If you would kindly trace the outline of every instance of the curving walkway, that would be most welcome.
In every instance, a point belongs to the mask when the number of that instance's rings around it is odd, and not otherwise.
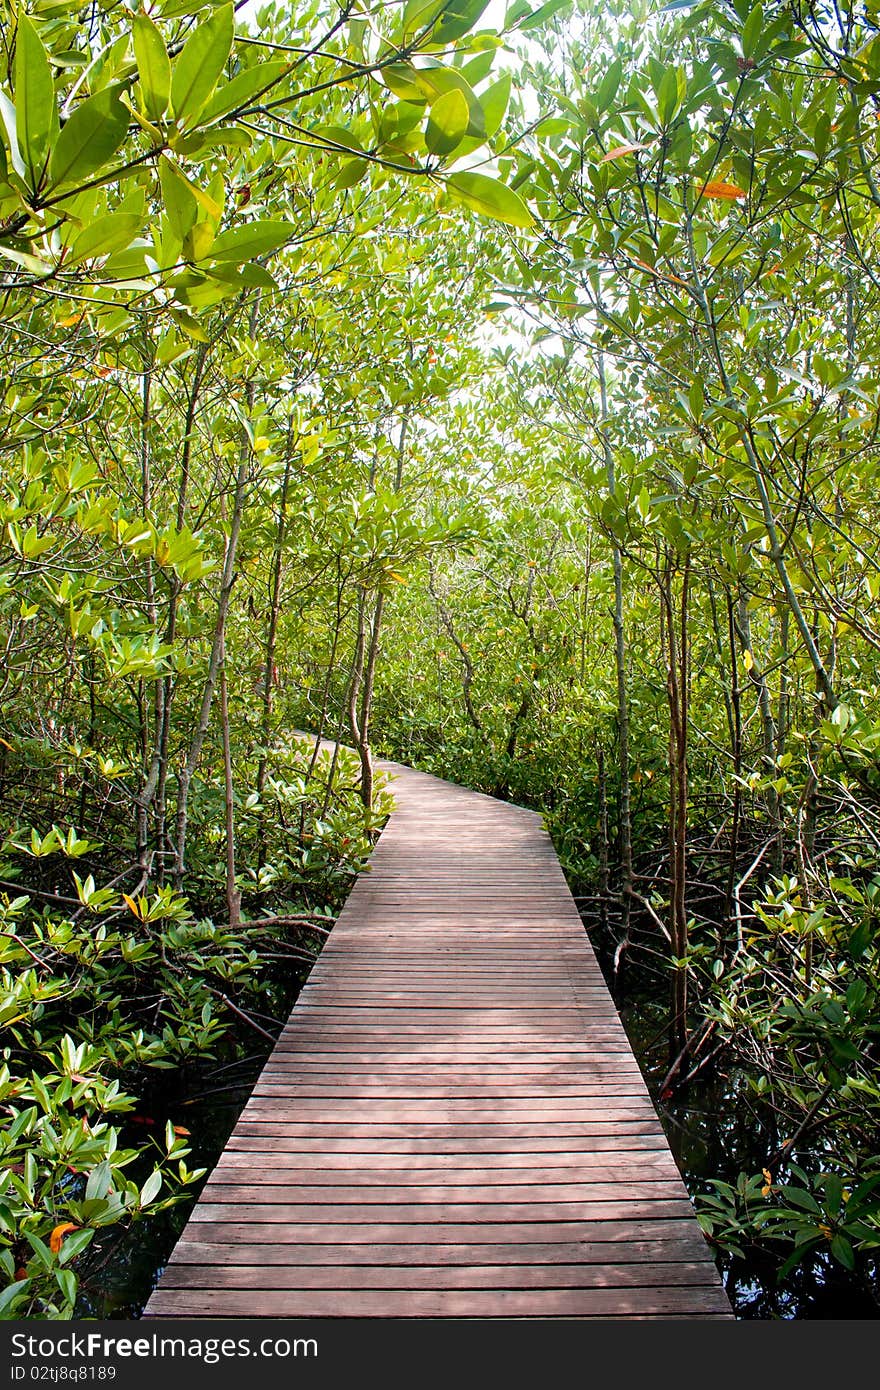
[[[358,880],[145,1310],[146,1317],[254,1316],[730,1318],[730,1306],[547,834],[536,814],[393,764],[382,765],[394,775],[396,808],[374,851],[370,871]]]

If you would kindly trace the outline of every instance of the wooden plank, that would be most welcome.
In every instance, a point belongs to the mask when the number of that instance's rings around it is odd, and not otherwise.
[[[302,1317],[541,1317],[664,1316],[675,1311],[693,1318],[708,1314],[729,1315],[729,1305],[721,1288],[559,1289],[537,1289],[528,1285],[522,1289],[417,1291],[408,1289],[375,1291],[351,1290],[342,1277],[337,1290],[260,1290],[258,1298],[251,1290],[204,1288],[196,1290],[160,1289],[151,1298],[147,1315],[156,1316],[166,1312],[176,1317],[236,1317],[254,1315],[289,1318]]]
[[[585,1278],[593,1277],[597,1283],[640,1285],[646,1281],[654,1285],[716,1282],[715,1269],[702,1258],[703,1250],[656,1240],[553,1243],[519,1242],[514,1244],[469,1242],[420,1244],[416,1243],[302,1243],[294,1249],[288,1244],[240,1240],[234,1243],[202,1242],[187,1237],[178,1241],[167,1270],[190,1264],[212,1269],[276,1266],[285,1270],[316,1266],[417,1266],[542,1265],[546,1264],[582,1266]]]
[[[632,1217],[599,1221],[560,1220],[551,1224],[534,1220],[484,1224],[452,1221],[388,1222],[373,1219],[366,1222],[317,1220],[314,1212],[311,1219],[296,1223],[274,1223],[268,1230],[250,1220],[200,1221],[190,1219],[176,1248],[188,1241],[234,1246],[254,1243],[256,1237],[267,1250],[288,1247],[291,1263],[296,1264],[301,1246],[333,1244],[336,1250],[356,1245],[373,1247],[386,1244],[402,1247],[417,1244],[461,1246],[473,1242],[516,1246],[544,1242],[601,1246],[614,1253],[619,1243],[652,1242],[665,1252],[663,1258],[670,1259],[677,1257],[706,1261],[706,1243],[691,1214],[685,1219],[657,1216],[652,1219]]]
[[[533,813],[392,765],[397,805],[364,875],[358,880],[147,1306],[145,1316],[729,1318],[729,1304],[545,829]]]
[[[566,1264],[525,1262],[496,1264],[412,1265],[399,1264],[280,1266],[265,1265],[257,1258],[252,1265],[230,1265],[209,1261],[204,1264],[174,1264],[162,1285],[167,1288],[286,1290],[290,1289],[338,1289],[343,1278],[346,1290],[391,1289],[471,1289],[476,1290],[538,1288],[672,1289],[714,1289],[715,1282],[704,1264],[693,1263],[661,1264],[595,1265],[579,1261]]]
[[[403,1186],[446,1183],[451,1184],[536,1183],[542,1174],[545,1182],[603,1182],[657,1180],[658,1171],[679,1185],[681,1176],[662,1149],[650,1154],[634,1150],[625,1161],[608,1162],[609,1155],[534,1154],[530,1163],[521,1153],[494,1155],[490,1167],[474,1167],[480,1158],[470,1153],[450,1156],[319,1154],[307,1155],[282,1153],[268,1149],[261,1155],[226,1151],[210,1178],[209,1183],[243,1182],[245,1171],[262,1181],[269,1167],[276,1182],[336,1183],[342,1173],[349,1184],[387,1184],[391,1173],[396,1184]]]
[[[380,1078],[374,1078],[373,1084],[351,1078],[316,1082],[296,1079],[262,1078],[254,1092],[255,1098],[279,1099],[380,1101],[413,1100],[426,1103],[438,1101],[459,1103],[486,1100],[505,1103],[509,1101],[538,1102],[542,1109],[549,1104],[555,1110],[562,1108],[556,1102],[576,1102],[607,1098],[610,1104],[624,1106],[633,1100],[643,1107],[646,1099],[637,1083],[627,1077],[617,1083],[583,1083],[566,1086],[536,1080],[519,1086],[513,1082],[506,1091],[500,1086],[481,1086],[474,1081],[463,1081],[457,1086],[426,1077],[421,1087],[415,1080],[389,1081],[383,1086]]]
[[[337,1174],[335,1182],[316,1183],[310,1176],[298,1181],[285,1173],[280,1181],[253,1181],[209,1182],[203,1190],[203,1202],[246,1205],[249,1210],[269,1204],[287,1208],[291,1205],[332,1206],[354,1205],[361,1209],[381,1205],[388,1207],[405,1201],[407,1208],[435,1205],[494,1207],[499,1204],[519,1204],[527,1200],[533,1208],[547,1204],[575,1204],[579,1209],[612,1202],[617,1209],[621,1202],[658,1201],[668,1204],[689,1200],[680,1180],[642,1178],[604,1182],[539,1181],[538,1171],[533,1171],[531,1183],[518,1184],[501,1181],[451,1183],[447,1182],[398,1184],[396,1173],[391,1186],[387,1174],[379,1174],[377,1181],[357,1183]],[[269,1177],[278,1180],[279,1174],[270,1172]]]
[[[433,1202],[417,1202],[414,1190],[396,1194],[408,1200],[378,1202],[368,1201],[366,1195],[351,1193],[349,1202],[337,1197],[335,1206],[331,1201],[321,1202],[319,1188],[309,1201],[227,1202],[214,1200],[216,1192],[206,1187],[190,1218],[192,1223],[233,1221],[245,1217],[250,1222],[273,1226],[279,1223],[294,1224],[320,1218],[331,1224],[358,1224],[365,1223],[398,1224],[432,1223],[444,1221],[490,1225],[499,1223],[535,1221],[550,1223],[557,1221],[599,1222],[646,1218],[656,1215],[658,1219],[692,1218],[693,1212],[688,1199],[657,1198],[629,1199],[624,1189],[608,1200],[534,1201],[450,1201],[447,1194]]]
[[[255,1126],[252,1132],[242,1132],[239,1128],[230,1136],[224,1156],[237,1152],[245,1153],[300,1154],[327,1155],[328,1161],[336,1155],[345,1158],[380,1153],[387,1156],[416,1157],[427,1159],[431,1156],[492,1155],[494,1162],[506,1157],[541,1155],[550,1163],[557,1154],[575,1160],[627,1155],[636,1151],[648,1163],[647,1155],[662,1153],[673,1161],[663,1138],[654,1131],[619,1134],[596,1133],[589,1138],[589,1147],[574,1147],[569,1137],[544,1134],[508,1137],[469,1135],[417,1137],[410,1132],[352,1134],[347,1130],[339,1136],[307,1129],[300,1134],[287,1133],[282,1127],[273,1126],[261,1134]]]
[[[631,1111],[578,1125],[568,1125],[553,1112],[521,1116],[515,1124],[491,1114],[484,1116],[478,1109],[464,1115],[453,1115],[448,1108],[425,1114],[425,1105],[410,1111],[403,1101],[394,1108],[374,1109],[369,1101],[358,1109],[338,1107],[293,1120],[278,1114],[278,1103],[263,1101],[257,1110],[257,1102],[251,1101],[238,1121],[242,1134],[313,1136],[334,1134],[376,1137],[387,1135],[428,1139],[451,1138],[456,1139],[546,1137],[565,1137],[581,1141],[568,1147],[585,1148],[593,1134],[627,1137],[633,1132],[648,1134],[654,1132],[648,1111]],[[297,1111],[303,1102],[297,1102]]]
[[[448,1123],[454,1119],[496,1125],[512,1119],[533,1120],[543,1115],[559,1120],[590,1116],[595,1111],[595,1097],[555,1098],[509,1097],[503,1101],[503,1108],[475,1099],[433,1098],[429,1097],[410,1101],[377,1098],[368,1099],[296,1097],[294,1106],[299,1120],[315,1122],[361,1121],[415,1123]],[[604,1119],[623,1121],[642,1118],[650,1123],[653,1112],[648,1099],[634,1098],[602,1097],[600,1101]],[[244,1112],[251,1118],[277,1115],[279,1100],[258,1094],[247,1105]]]

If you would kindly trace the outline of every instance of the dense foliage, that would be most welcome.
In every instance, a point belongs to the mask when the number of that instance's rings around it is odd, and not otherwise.
[[[139,12],[43,0],[0,8],[0,240],[3,349],[0,450],[0,761],[4,1158],[0,1203],[5,1315],[70,1316],[83,1252],[100,1226],[129,1223],[189,1194],[186,1134],[121,1148],[117,1123],[152,1069],[185,1066],[254,1024],[267,959],[311,957],[390,804],[373,782],[372,748],[543,810],[591,931],[617,975],[644,962],[661,971],[669,1000],[667,1094],[721,1062],[736,1069],[765,1141],[761,1164],[702,1197],[703,1229],[726,1248],[767,1247],[785,1270],[818,1254],[872,1282],[880,1234],[878,998],[880,862],[880,632],[871,610],[880,586],[874,481],[878,459],[878,279],[880,27],[870,6],[621,3],[448,0],[272,5],[258,11],[167,0]],[[353,746],[350,760],[299,743],[297,728]]]

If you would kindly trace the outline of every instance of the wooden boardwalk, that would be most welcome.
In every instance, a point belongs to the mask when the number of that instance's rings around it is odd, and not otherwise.
[[[550,842],[537,814],[387,763],[398,804],[311,975],[145,1310],[146,1317],[253,1316],[730,1318],[730,1306]]]

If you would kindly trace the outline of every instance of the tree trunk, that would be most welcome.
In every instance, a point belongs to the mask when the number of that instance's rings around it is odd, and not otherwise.
[[[626,678],[626,638],[624,620],[623,567],[620,547],[611,540],[614,583],[614,603],[612,616],[614,635],[617,713],[619,794],[618,799],[618,854],[621,878],[621,907],[625,933],[628,927],[633,882],[629,705]],[[609,497],[615,496],[616,484],[614,455],[606,429],[607,407],[607,386],[603,355],[600,351],[597,362],[602,420],[600,429]]]
[[[160,878],[164,878],[164,856],[170,845],[167,824],[167,786],[172,708],[175,690],[173,679],[170,675],[164,678],[161,705],[161,720],[159,732],[156,795],[156,846],[160,856]],[[200,344],[195,357],[192,381],[188,396],[177,493],[177,529],[181,530],[185,523],[188,500],[191,455],[196,413],[208,352],[208,344]],[[174,578],[171,583],[165,639],[166,643],[172,644],[176,636],[177,617],[181,586]]]
[[[225,642],[225,630],[231,594],[235,578],[235,563],[243,513],[250,462],[249,441],[243,436],[236,482],[230,532],[225,551],[218,608],[207,675],[196,728],[185,763],[178,777],[178,799],[175,838],[174,881],[179,892],[182,887],[185,870],[185,857],[188,817],[188,797],[193,776],[197,767],[208,726]]]
[[[264,653],[265,659],[262,687],[262,744],[257,773],[256,790],[262,797],[268,775],[269,747],[271,741],[275,680],[275,658],[278,625],[281,603],[281,585],[283,565],[283,550],[286,528],[286,505],[292,464],[291,459],[291,429],[288,433],[287,450],[278,511],[271,579],[270,606]]]
[[[690,559],[686,558],[682,572],[678,599],[676,603],[671,565],[668,556],[661,595],[666,617],[667,635],[667,689],[669,709],[669,754],[670,776],[669,820],[670,892],[670,931],[672,951],[676,960],[672,980],[670,1051],[673,1058],[678,1057],[687,1042],[687,969],[685,964],[688,948],[687,887],[687,805],[688,801],[689,599]]]
[[[235,927],[240,924],[241,895],[236,886],[235,822],[234,803],[234,791],[228,699],[225,633],[221,639],[220,670],[220,710],[223,752],[226,855],[226,897],[229,926]]]

